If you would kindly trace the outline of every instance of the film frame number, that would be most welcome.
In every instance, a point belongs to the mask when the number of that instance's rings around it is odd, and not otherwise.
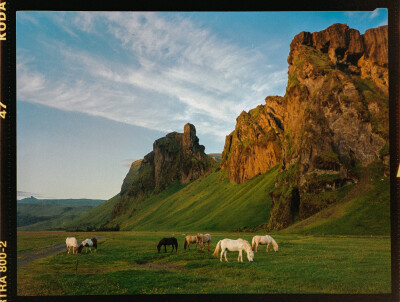
[[[6,110],[1,110],[0,113],[0,117],[4,119],[5,119],[6,113],[7,113]],[[6,109],[6,105],[1,102],[0,103],[0,109]]]
[[[5,241],[0,241],[0,273],[3,273],[7,271],[7,262],[6,257],[7,259],[7,252],[6,254],[5,249],[7,246],[7,242]]]

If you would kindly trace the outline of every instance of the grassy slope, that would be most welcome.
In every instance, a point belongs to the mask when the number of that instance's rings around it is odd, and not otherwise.
[[[227,180],[221,181],[221,172],[215,172],[207,177],[203,177],[187,185],[173,185],[166,190],[140,203],[133,202],[127,213],[113,220],[108,226],[114,226],[118,224],[122,230],[154,230],[209,231],[232,231],[243,227],[254,228],[268,221],[271,204],[269,193],[273,187],[278,167],[274,167],[271,171],[239,185],[231,183]],[[390,205],[389,178],[382,178],[379,167],[373,167],[368,172],[367,181],[354,185],[343,187],[337,196],[343,196],[348,193],[347,198],[312,216],[307,219],[297,223],[278,233],[336,234],[390,235]],[[94,225],[99,226],[109,220],[113,205],[118,200],[119,194],[115,197],[75,220],[72,225],[77,226]]]
[[[216,172],[207,177],[200,178],[186,186],[178,185],[171,186],[165,191],[148,199],[142,203],[132,205],[127,214],[117,218],[113,223],[119,224],[122,229],[131,230],[166,230],[170,229],[181,230],[234,230],[240,227],[254,227],[266,221],[270,211],[271,201],[269,194],[279,167],[277,167],[262,175],[240,185],[231,183],[227,180],[220,181],[220,172]],[[131,215],[133,207],[137,210]]]
[[[67,226],[67,228],[75,228],[82,225],[86,226],[88,225],[99,226],[107,222],[111,217],[112,210],[116,201],[119,199],[119,193],[109,200],[94,208],[90,211],[82,215],[70,222]]]
[[[389,178],[380,176],[379,165],[373,165],[363,172],[368,179],[363,183],[357,184],[349,193],[347,197],[351,196],[351,198],[345,198],[318,213],[285,229],[283,233],[329,234],[366,235],[390,235],[390,182]]]

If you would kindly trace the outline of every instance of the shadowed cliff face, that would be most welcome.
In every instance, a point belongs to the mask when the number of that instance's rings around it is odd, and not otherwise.
[[[275,190],[271,194],[273,202],[268,225],[269,229],[279,229],[289,226],[295,219],[304,219],[317,212],[336,200],[326,197],[324,192],[336,190],[347,184],[358,182],[360,169],[378,160],[387,165],[384,172],[388,175],[388,123],[388,63],[387,26],[367,30],[364,35],[344,24],[335,24],[322,31],[314,33],[303,32],[295,36],[291,44],[288,59],[288,81],[285,97],[274,96],[265,98],[265,105],[261,105],[247,113],[243,111],[237,119],[235,130],[227,136],[221,162],[221,169],[226,171],[231,182],[241,183],[280,164],[280,172],[277,177]]]
[[[196,134],[196,130],[194,125],[188,123],[184,127],[184,133],[172,132],[154,142],[153,147],[153,151],[147,154],[143,160],[135,161],[132,165],[122,185],[120,195],[122,197],[120,202],[115,205],[112,216],[113,218],[123,213],[125,208],[124,204],[128,198],[143,198],[153,193],[158,193],[167,188],[168,185],[179,182],[183,184],[187,183],[211,171],[217,163],[204,153],[205,147],[199,144],[199,140]]]

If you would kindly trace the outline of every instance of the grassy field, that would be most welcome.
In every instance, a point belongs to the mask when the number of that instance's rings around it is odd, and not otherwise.
[[[389,293],[391,289],[390,236],[318,236],[294,234],[277,234],[273,235],[279,245],[279,252],[265,252],[265,246],[260,246],[253,263],[248,262],[244,254],[244,263],[237,263],[237,252],[228,252],[228,264],[211,255],[219,239],[240,237],[249,241],[256,233],[227,233],[213,232],[212,252],[197,249],[183,250],[184,233],[134,231],[124,232],[75,233],[57,232],[18,232],[18,250],[22,251],[64,242],[66,236],[76,236],[78,241],[95,236],[105,238],[100,241],[97,253],[77,255],[68,255],[63,252],[34,261],[18,269],[18,295],[60,295],[137,294],[190,293],[373,293]],[[178,239],[178,252],[171,253],[171,247],[167,247],[167,253],[157,253],[156,247],[159,239],[173,235]]]

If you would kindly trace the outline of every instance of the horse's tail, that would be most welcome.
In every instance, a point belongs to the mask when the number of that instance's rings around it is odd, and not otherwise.
[[[221,247],[221,239],[217,244],[216,248],[213,254],[212,255],[217,257],[220,249]]]
[[[255,251],[255,244],[256,246],[255,241],[255,237],[253,237],[252,240],[252,246],[251,246],[253,251]]]
[[[187,246],[187,241],[185,237],[184,247],[185,251]]]

